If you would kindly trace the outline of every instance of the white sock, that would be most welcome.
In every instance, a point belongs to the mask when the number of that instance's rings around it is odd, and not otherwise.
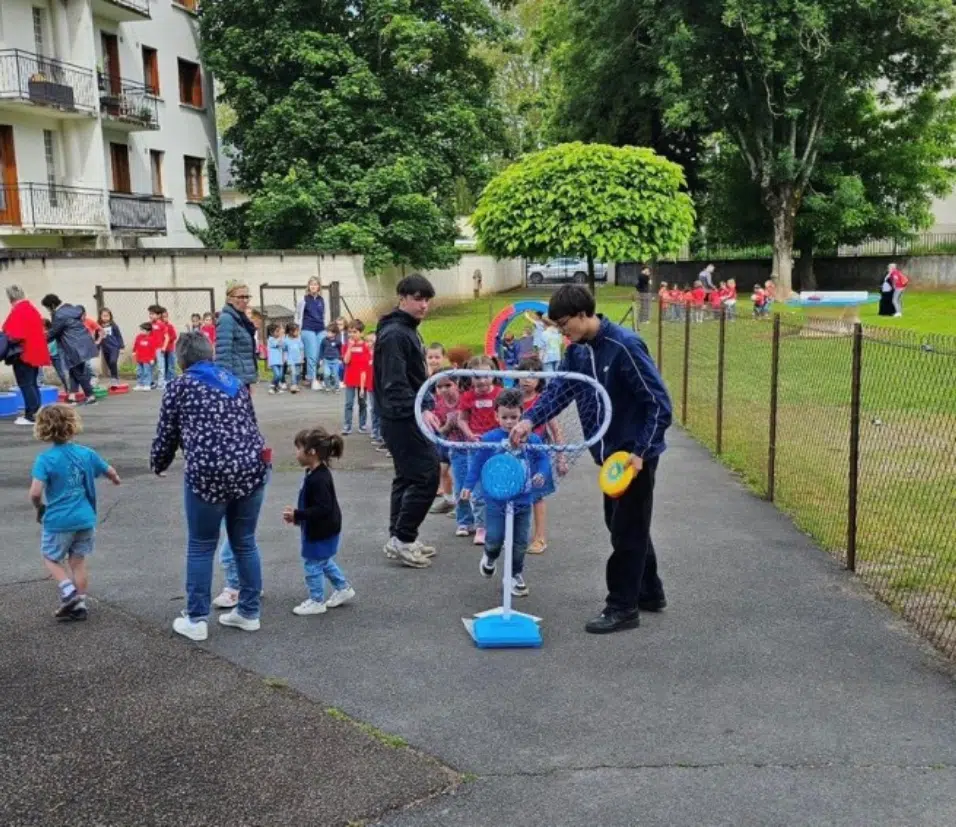
[[[71,595],[75,591],[75,587],[71,580],[66,579],[58,583],[58,590],[62,598],[65,598]]]

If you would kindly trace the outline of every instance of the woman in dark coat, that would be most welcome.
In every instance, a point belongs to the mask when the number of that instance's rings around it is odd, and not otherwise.
[[[250,289],[244,284],[233,284],[227,292],[227,303],[220,314],[216,324],[215,364],[231,373],[247,386],[254,385],[258,379],[258,367],[256,355],[256,325],[245,315],[251,299]]]
[[[95,404],[96,400],[87,363],[98,355],[98,348],[83,321],[84,311],[82,307],[65,304],[54,294],[48,294],[40,302],[51,314],[51,326],[47,333],[47,341],[55,340],[71,382],[80,387],[84,393],[87,405]]]

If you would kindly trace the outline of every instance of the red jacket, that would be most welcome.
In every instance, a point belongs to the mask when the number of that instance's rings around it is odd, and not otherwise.
[[[895,269],[890,272],[890,278],[892,286],[894,290],[903,290],[908,286],[909,280],[899,269]]]
[[[3,324],[2,331],[13,341],[19,342],[24,346],[20,359],[24,364],[34,367],[42,367],[51,365],[51,359],[42,317],[36,307],[25,298],[14,303],[9,314]]]

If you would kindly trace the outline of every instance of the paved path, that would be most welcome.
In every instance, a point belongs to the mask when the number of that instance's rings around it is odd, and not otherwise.
[[[281,506],[293,502],[298,483],[287,435],[314,417],[334,425],[340,399],[257,398],[259,414],[280,452],[260,531],[267,581],[262,631],[252,637],[215,627],[204,649],[256,674],[284,679],[303,695],[395,735],[464,775],[456,791],[384,818],[385,825],[791,825],[951,825],[956,823],[956,691],[947,667],[771,506],[754,498],[696,445],[677,432],[659,474],[655,535],[671,608],[659,616],[645,616],[641,629],[601,639],[584,635],[582,623],[601,606],[606,543],[593,470],[582,463],[552,505],[552,549],[529,562],[527,609],[544,617],[545,646],[541,651],[480,652],[472,647],[459,617],[495,604],[498,590],[477,575],[478,551],[450,535],[451,520],[430,517],[424,537],[441,542],[439,561],[427,572],[392,568],[381,554],[389,481],[385,462],[358,437],[349,437],[347,468],[336,475],[347,526],[341,561],[360,594],[355,604],[319,618],[297,619],[290,608],[304,596],[295,534],[280,523]],[[91,590],[109,605],[136,616],[172,647],[191,648],[167,631],[182,602],[182,529],[179,473],[159,482],[145,473],[142,457],[157,400],[131,397],[89,413],[86,440],[115,462],[130,483],[119,490],[102,488],[103,516]],[[33,445],[0,426],[3,583],[36,578],[40,566],[25,488]],[[42,600],[21,610],[41,618],[50,606]],[[82,634],[95,634],[96,616]],[[428,769],[415,782],[428,786]],[[57,634],[38,625],[36,635]]]

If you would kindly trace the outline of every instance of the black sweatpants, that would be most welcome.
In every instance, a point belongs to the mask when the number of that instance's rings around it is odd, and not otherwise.
[[[90,399],[94,398],[94,393],[90,378],[90,374],[86,362],[83,362],[68,369],[69,377],[71,381],[71,386],[70,390],[74,392],[74,388],[82,388],[86,399]]]
[[[642,470],[619,500],[604,496],[605,521],[611,536],[612,553],[607,563],[606,578],[608,593],[606,601],[608,609],[628,611],[638,608],[638,600],[654,600],[664,598],[663,586],[658,575],[656,555],[650,535],[655,477],[659,459],[653,458],[645,462]]]
[[[392,487],[389,526],[389,536],[407,543],[414,542],[418,536],[418,530],[433,503],[439,482],[439,459],[434,445],[422,434],[413,418],[396,420],[381,417],[382,434],[388,450],[392,453],[395,471]]]

